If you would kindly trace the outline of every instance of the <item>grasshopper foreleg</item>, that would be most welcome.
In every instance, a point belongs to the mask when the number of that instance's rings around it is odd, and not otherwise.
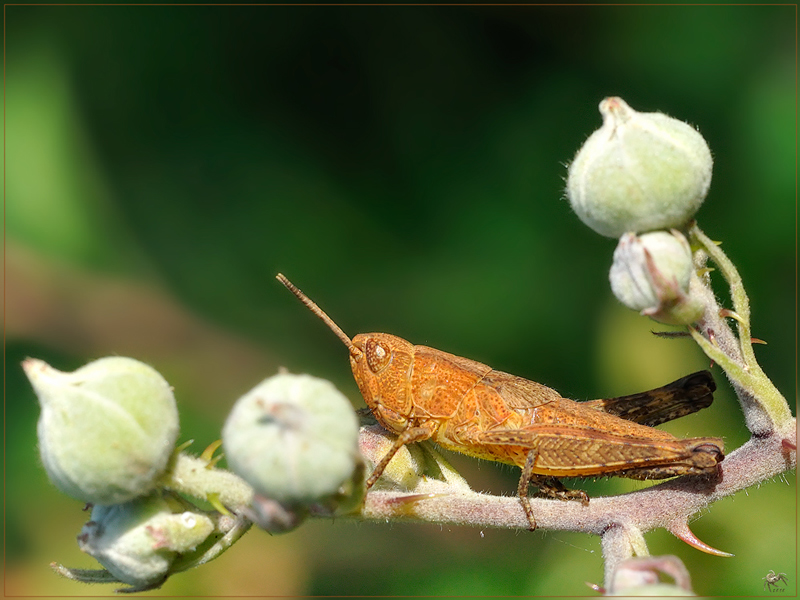
[[[397,452],[404,446],[408,444],[425,440],[430,438],[432,434],[432,428],[424,426],[418,427],[412,427],[405,430],[399,435],[388,452],[375,467],[372,473],[366,481],[366,489],[369,490],[380,477]]]

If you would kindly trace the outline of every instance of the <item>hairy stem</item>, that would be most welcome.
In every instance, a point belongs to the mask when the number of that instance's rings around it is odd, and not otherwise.
[[[749,301],[740,276],[736,268],[720,247],[704,234],[695,223],[689,231],[692,242],[701,247],[702,251],[716,263],[729,286],[734,311],[724,313],[737,321],[738,337],[733,334],[724,319],[707,281],[701,287],[693,287],[692,292],[703,298],[706,308],[699,330],[690,329],[691,335],[709,357],[722,366],[734,387],[743,409],[748,428],[754,435],[763,436],[776,429],[781,428],[792,419],[791,411],[784,397],[775,387],[757,363],[751,339],[750,312]]]
[[[539,529],[576,531],[604,536],[609,532],[635,529],[642,533],[661,527],[672,529],[687,522],[688,518],[711,503],[796,467],[796,452],[790,448],[797,445],[793,419],[785,428],[766,438],[753,438],[726,457],[720,465],[720,474],[715,478],[683,477],[619,496],[592,498],[587,507],[577,502],[532,498],[531,503]],[[529,524],[517,496],[493,496],[472,491],[459,486],[454,487],[439,479],[423,478],[412,491],[372,491],[367,494],[364,506],[359,512],[343,517],[379,521],[389,520],[443,523],[481,527],[526,529]],[[627,548],[613,554],[620,560],[641,552],[641,546],[632,543],[630,535],[625,535]],[[617,539],[618,533],[611,533],[611,539]]]
[[[166,488],[210,502],[221,512],[227,507],[237,511],[241,508],[249,505],[252,501],[254,492],[250,485],[232,472],[212,466],[207,459],[200,457],[194,457],[183,452],[179,452],[174,455],[172,462],[159,483]]]

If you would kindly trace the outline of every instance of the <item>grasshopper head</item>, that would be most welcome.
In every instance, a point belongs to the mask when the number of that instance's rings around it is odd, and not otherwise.
[[[368,406],[378,421],[387,429],[399,433],[405,429],[412,411],[411,377],[414,355],[414,345],[400,338],[389,334],[378,333],[357,335],[352,341],[336,323],[309,298],[283,275],[279,273],[276,278],[329,327],[348,349],[353,373],[359,388]]]
[[[351,352],[350,359],[354,378],[368,406],[377,419],[385,428],[398,433],[405,429],[412,410],[411,376],[415,346],[404,339],[388,334],[380,333],[358,334],[353,340],[353,345],[359,352]]]

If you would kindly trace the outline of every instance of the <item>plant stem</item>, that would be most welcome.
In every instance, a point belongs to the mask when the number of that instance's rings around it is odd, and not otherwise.
[[[762,437],[772,431],[781,430],[793,419],[787,401],[762,370],[756,359],[751,339],[750,313],[749,300],[737,269],[719,246],[704,234],[695,223],[688,229],[691,240],[697,245],[716,263],[729,286],[734,311],[726,313],[737,321],[738,337],[734,336],[720,314],[720,309],[706,282],[704,291],[696,290],[703,298],[706,308],[700,331],[690,328],[690,333],[706,354],[723,368],[733,385],[742,406],[750,431]]]

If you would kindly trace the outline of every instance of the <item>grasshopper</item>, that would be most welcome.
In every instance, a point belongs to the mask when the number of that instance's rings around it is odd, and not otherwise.
[[[660,479],[682,475],[711,475],[724,457],[722,440],[716,437],[680,439],[653,426],[697,411],[712,404],[715,384],[709,371],[697,372],[657,389],[628,396],[582,402],[563,398],[558,392],[541,384],[493,369],[482,363],[410,342],[388,333],[359,334],[351,340],[335,322],[281,273],[276,278],[323,321],[348,348],[353,376],[371,412],[382,426],[398,437],[366,481],[367,491],[377,481],[397,451],[407,444],[430,439],[445,448],[468,456],[519,466],[522,470],[517,492],[532,532],[537,527],[527,492],[531,483],[545,496],[589,504],[586,492],[567,489],[557,478],[612,475],[637,479]]]

